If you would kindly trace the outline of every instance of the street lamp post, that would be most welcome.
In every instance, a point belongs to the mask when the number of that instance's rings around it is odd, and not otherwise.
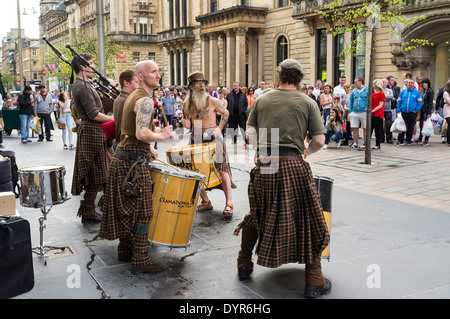
[[[98,46],[97,50],[98,54],[97,58],[98,62],[98,66],[101,74],[102,74],[106,75],[106,71],[105,50],[105,39],[104,34],[105,30],[104,25],[104,16],[103,1],[101,0],[97,0],[96,2],[97,16],[97,28]]]
[[[20,0],[17,0],[17,10],[18,30],[18,41],[19,61],[19,70],[20,90],[23,91],[24,89],[24,80],[23,82],[24,77],[23,64],[22,47],[23,41],[22,43],[21,23],[20,2]],[[33,8],[33,14],[34,14],[38,13]],[[23,15],[27,15],[28,14],[24,11]]]
[[[24,89],[23,76],[23,68],[22,49],[22,41],[21,28],[20,9],[20,0],[17,0],[17,9],[18,29],[18,41],[19,61],[19,70],[20,90],[22,93]]]

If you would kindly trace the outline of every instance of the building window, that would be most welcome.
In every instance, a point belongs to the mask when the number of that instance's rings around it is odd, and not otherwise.
[[[288,0],[278,0],[278,7],[285,7],[289,6],[289,2],[291,1]]]
[[[184,78],[182,80],[182,85],[186,85],[188,68],[187,66],[188,64],[188,57],[187,50],[185,49],[183,49],[183,70]]]
[[[318,29],[317,32],[318,36],[317,41],[317,51],[316,49],[317,55],[317,79],[319,79],[323,81],[326,81],[327,76],[326,67],[326,63],[327,41],[327,34],[326,29]]]
[[[170,0],[169,3],[169,12],[170,28],[173,29],[174,29],[174,24],[173,7],[173,0]]]
[[[170,54],[170,80],[172,84],[175,82],[175,64],[174,66],[175,60],[175,55],[173,51],[171,51]]]
[[[183,26],[188,26],[187,15],[187,0],[181,0],[183,1],[182,5],[182,9],[183,15],[182,14],[183,22]]]
[[[32,56],[35,57],[37,56],[37,51],[36,50],[32,50]]]
[[[355,49],[355,53],[353,59],[353,78],[355,79],[358,77],[365,77],[365,66],[366,44],[366,34],[364,30],[363,29],[359,30],[357,28],[355,35],[354,33],[354,38],[356,38]]]
[[[180,1],[176,0],[175,7],[175,12],[176,26],[178,29],[181,25],[181,14]]]
[[[176,58],[177,68],[176,73],[177,71],[176,81],[175,85],[180,85],[181,83],[181,53],[178,49],[176,52]]]
[[[217,2],[219,1],[215,0],[211,0],[210,3],[210,12],[213,13],[211,12],[216,12],[218,9],[218,4]]]
[[[140,52],[133,52],[132,55],[133,62],[140,62]]]
[[[345,73],[345,63],[344,46],[345,44],[344,39],[344,35],[344,33],[337,34],[334,38],[335,43],[334,48],[334,74],[333,85],[335,86],[339,84],[339,80]]]
[[[244,6],[250,6],[249,2],[251,1],[248,0],[241,0],[241,5]]]
[[[154,52],[149,52],[148,55],[148,59],[152,61],[156,62],[156,53]]]
[[[148,19],[146,18],[139,18],[139,34],[143,35],[147,35],[148,33]]]
[[[278,65],[283,61],[288,58],[288,42],[286,37],[284,36],[280,36],[277,41],[277,65]]]

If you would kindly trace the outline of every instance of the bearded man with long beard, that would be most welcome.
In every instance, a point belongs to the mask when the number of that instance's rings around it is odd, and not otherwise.
[[[206,86],[208,81],[204,79],[203,73],[199,72],[194,72],[188,78],[189,83],[187,96],[183,105],[183,109],[185,118],[182,121],[183,126],[191,130],[191,144],[207,143],[212,142],[216,144],[216,166],[220,173],[222,182],[219,186],[225,193],[226,201],[226,205],[223,214],[225,220],[232,220],[233,212],[232,194],[231,189],[236,187],[232,181],[230,166],[227,160],[225,145],[222,134],[222,131],[228,122],[229,114],[228,110],[224,108],[219,100],[210,96],[206,90]],[[208,197],[206,191],[202,190],[200,194],[202,201],[196,210],[199,212],[214,209]],[[216,113],[221,114],[221,119],[218,125],[216,123]]]

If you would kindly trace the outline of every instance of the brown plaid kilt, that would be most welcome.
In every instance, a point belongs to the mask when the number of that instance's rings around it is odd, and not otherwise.
[[[109,170],[102,208],[102,218],[100,230],[100,237],[110,240],[114,240],[129,235],[137,221],[141,224],[149,225],[153,213],[152,208],[152,182],[150,170],[142,163],[137,164],[134,169],[139,175],[135,185],[143,191],[136,197],[127,197],[122,189],[122,185],[128,173],[132,163],[113,157]],[[151,157],[150,148],[142,145],[138,146],[119,146],[117,147],[125,152],[141,155],[149,162]]]
[[[210,128],[206,129],[203,129],[202,132],[201,140],[197,140],[200,138],[191,134],[190,145],[204,143],[212,143],[216,144],[216,156],[215,165],[214,165],[219,172],[225,172],[229,174],[231,181],[231,186],[233,189],[237,188],[236,184],[232,180],[232,176],[230,164],[228,158],[225,141],[224,141],[222,136],[212,141],[209,137],[205,137],[204,132],[208,133],[212,134],[212,133],[215,128]],[[205,190],[209,191],[215,189],[223,189],[220,183],[219,185]]]
[[[309,164],[301,156],[297,159],[281,160],[271,164],[263,164],[258,162],[251,172],[248,188],[250,211],[243,220],[242,225],[252,225],[258,230],[259,236],[256,252],[258,257],[257,263],[262,266],[274,268],[287,263],[312,263],[314,258],[321,255],[322,251],[326,248],[329,242],[329,234],[324,217],[320,199]]]
[[[82,124],[77,127],[77,144],[74,167],[71,195],[81,195],[84,188],[89,185],[102,185],[98,191],[103,191],[103,185],[106,183],[109,158],[111,156],[112,148],[107,148],[105,135],[101,127],[101,123],[99,122],[88,120],[82,120]]]

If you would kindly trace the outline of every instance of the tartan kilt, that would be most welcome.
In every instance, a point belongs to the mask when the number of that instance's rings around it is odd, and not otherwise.
[[[287,263],[312,263],[314,258],[318,257],[327,246],[329,242],[329,234],[324,216],[320,199],[309,164],[301,156],[297,159],[293,159],[277,161],[272,164],[262,164],[258,162],[251,172],[248,190],[250,212],[245,217],[242,224],[247,225],[251,224],[256,228],[259,234],[258,244],[256,249],[257,257],[257,264],[266,267],[275,268]]]
[[[107,173],[109,161],[109,157],[111,156],[112,148],[107,148],[105,135],[101,127],[101,123],[99,122],[88,120],[83,120],[83,123],[77,127],[77,145],[75,157],[71,195],[80,195],[87,185],[101,185],[102,187],[97,191],[102,191],[107,178]]]
[[[115,240],[131,233],[136,222],[149,224],[153,214],[152,207],[152,202],[153,188],[150,170],[142,163],[137,164],[134,169],[140,175],[135,184],[142,192],[136,197],[127,197],[122,189],[122,185],[127,175],[132,163],[113,157],[108,173],[108,177],[104,195],[104,200],[102,206],[102,218],[99,237],[109,240]],[[117,146],[123,151],[144,156],[149,163],[151,156],[149,146],[133,146]]]

